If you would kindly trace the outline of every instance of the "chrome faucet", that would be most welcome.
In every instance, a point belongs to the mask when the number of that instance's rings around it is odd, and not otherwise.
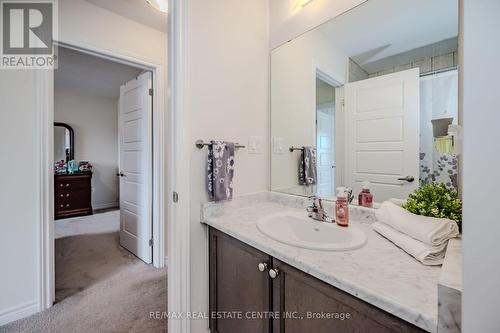
[[[309,217],[315,220],[323,222],[334,222],[334,219],[333,219],[326,214],[326,212],[323,207],[322,203],[322,199],[314,195],[308,198],[312,200],[312,204],[306,208]]]

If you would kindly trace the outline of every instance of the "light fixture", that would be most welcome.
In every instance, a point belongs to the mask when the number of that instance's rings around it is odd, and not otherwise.
[[[301,7],[304,7],[312,2],[314,0],[302,0],[300,1]]]
[[[290,15],[294,15],[297,14],[305,8],[305,7],[313,2],[313,0],[290,0]]]
[[[164,13],[167,13],[168,11],[168,0],[146,0],[146,2],[154,8]]]

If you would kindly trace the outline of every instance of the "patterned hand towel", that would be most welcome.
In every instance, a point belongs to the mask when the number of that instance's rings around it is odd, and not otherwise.
[[[217,202],[220,201],[231,200],[233,195],[234,158],[234,149],[235,151],[234,143],[221,141],[212,141],[208,148],[207,171],[207,188],[210,199]]]
[[[299,165],[299,185],[315,185],[317,180],[316,173],[316,147],[303,147],[300,158]]]

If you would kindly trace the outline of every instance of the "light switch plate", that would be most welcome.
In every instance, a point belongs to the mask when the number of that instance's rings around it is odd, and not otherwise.
[[[284,152],[284,139],[281,137],[274,137],[273,140],[273,153],[276,154],[283,154]]]
[[[248,152],[251,154],[262,154],[262,137],[258,136],[250,136],[249,139]]]

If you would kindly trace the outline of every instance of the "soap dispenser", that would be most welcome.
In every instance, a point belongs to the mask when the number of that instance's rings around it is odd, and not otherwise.
[[[348,201],[345,187],[339,187],[338,189],[337,187],[336,208],[336,223],[340,226],[347,227],[349,222],[349,212]]]
[[[358,205],[364,207],[372,208],[373,206],[373,196],[370,192],[370,184],[368,181],[364,181],[362,184],[361,190],[358,197]]]

